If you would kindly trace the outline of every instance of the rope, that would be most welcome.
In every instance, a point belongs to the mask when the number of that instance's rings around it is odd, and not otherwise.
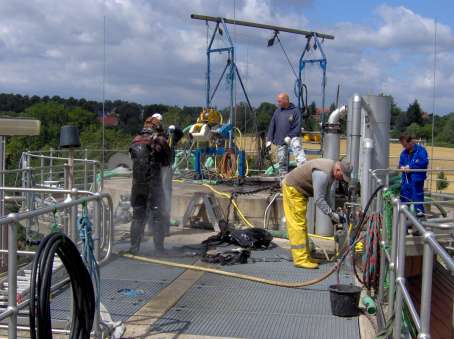
[[[93,225],[89,219],[88,214],[88,209],[87,204],[85,201],[82,206],[82,216],[78,219],[79,235],[83,243],[82,256],[85,264],[91,277],[95,283],[96,297],[96,304],[98,305],[100,301],[100,284],[99,267],[94,254],[93,247],[94,249],[94,244],[92,236],[93,232]]]

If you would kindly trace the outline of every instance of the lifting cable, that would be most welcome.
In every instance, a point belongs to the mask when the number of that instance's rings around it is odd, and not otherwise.
[[[291,288],[301,288],[317,284],[326,279],[336,272],[339,274],[340,269],[346,257],[355,247],[358,242],[362,240],[361,234],[360,232],[365,221],[367,213],[372,201],[384,185],[381,185],[373,192],[368,201],[364,210],[360,221],[352,233],[352,242],[341,251],[342,255],[337,254],[337,258],[341,257],[338,262],[327,272],[314,279],[303,281],[293,282],[273,280],[264,278],[216,269],[195,265],[182,264],[170,261],[150,258],[124,253],[120,256],[149,263],[172,267],[176,268],[185,269],[210,273],[261,283],[275,286]],[[231,204],[236,204],[233,200]]]

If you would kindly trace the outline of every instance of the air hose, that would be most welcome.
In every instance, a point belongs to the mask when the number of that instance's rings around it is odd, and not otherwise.
[[[327,272],[314,279],[306,280],[307,281],[292,282],[272,280],[259,277],[220,270],[201,266],[184,264],[163,260],[144,257],[126,253],[120,255],[124,257],[149,263],[178,268],[204,272],[251,281],[275,286],[291,288],[301,288],[317,284],[331,276],[334,273],[339,270],[343,262],[352,249],[354,248],[359,239],[360,230],[365,220],[366,215],[373,199],[384,186],[382,185],[375,190],[370,197],[363,212],[363,215],[359,223],[353,232],[354,236],[352,239],[351,244],[343,249],[342,254],[339,261]]]
[[[353,235],[350,245],[344,248],[340,257],[340,260],[327,272],[314,279],[304,281],[294,282],[281,281],[262,278],[255,276],[248,275],[220,270],[201,266],[176,263],[176,262],[150,258],[126,253],[120,255],[124,257],[149,263],[178,268],[204,272],[256,282],[275,286],[291,288],[301,288],[317,284],[331,276],[333,273],[338,272],[344,260],[359,240],[359,235],[372,201],[373,199],[384,186],[385,185],[381,185],[371,194],[363,212],[362,217],[357,226],[352,233]],[[208,185],[206,186],[215,191],[213,188]]]
[[[48,234],[41,242],[34,258],[32,266],[29,311],[30,332],[32,339],[47,339],[52,338],[52,331],[50,307],[50,292],[52,276],[52,271],[55,253],[59,256],[70,278],[73,298],[72,322],[70,339],[88,339],[92,328],[95,310],[95,297],[92,282],[89,274],[74,243],[66,236],[62,232]]]
[[[246,280],[275,286],[291,288],[300,288],[316,284],[322,281],[327,278],[336,271],[337,267],[336,265],[330,270],[324,274],[314,279],[304,281],[300,282],[290,282],[266,279],[255,276],[248,275],[231,272],[200,266],[194,265],[182,264],[174,262],[134,255],[126,253],[121,256],[149,263],[161,265],[174,267],[176,268],[185,269],[210,273]]]

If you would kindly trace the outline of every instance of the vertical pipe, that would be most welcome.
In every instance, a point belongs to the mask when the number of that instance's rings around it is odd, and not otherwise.
[[[70,238],[76,243],[77,243],[79,236],[78,238],[77,225],[77,219],[78,207],[79,206],[75,205],[71,207],[70,222],[70,233],[71,231]],[[77,188],[73,188],[71,196],[72,200],[77,200],[78,196],[78,192]]]
[[[393,219],[392,228],[391,251],[391,261],[389,265],[389,280],[388,303],[388,318],[389,320],[394,311],[395,284],[397,252],[397,241],[399,222],[400,202],[397,198],[393,202]]]
[[[100,253],[100,244],[101,216],[102,202],[98,192],[96,193],[97,199],[95,202],[94,211],[95,230],[94,239],[94,255],[97,262],[99,263]],[[99,303],[100,301],[100,297],[98,294],[96,300],[97,300],[94,321],[94,325],[95,339],[100,337],[99,327],[100,317],[100,307]],[[98,273],[99,276],[99,270]],[[95,292],[98,293],[98,291]]]
[[[384,223],[381,230],[380,253],[380,273],[379,278],[378,299],[379,303],[383,305],[384,293],[384,288],[386,275],[385,274],[385,268],[387,264],[385,253],[385,248],[387,245],[387,234],[386,229]],[[378,198],[379,200],[377,208],[379,212],[384,210],[383,201],[383,195],[379,194]],[[383,191],[386,192],[387,188]]]
[[[30,212],[33,208],[32,204],[33,202],[33,192],[27,192],[26,195],[26,210]],[[27,188],[32,188],[32,169],[31,167],[27,167],[26,175],[27,179],[26,184]],[[26,223],[26,239],[29,239],[29,237],[31,230],[32,224],[32,220],[31,218],[27,218]]]
[[[4,171],[6,166],[5,163],[5,138],[4,136],[0,136],[0,172],[1,170],[0,179],[0,186],[4,187],[5,180],[5,176]],[[0,217],[3,217],[5,212],[5,207],[4,209],[5,203],[4,198],[5,194],[3,190],[1,190],[0,193]],[[5,249],[3,245],[5,240],[6,240],[6,235],[4,238],[4,233],[5,226],[0,228],[0,245],[2,249]],[[5,254],[1,254],[0,258],[1,260],[0,264],[0,268],[3,268],[4,264]]]
[[[417,338],[420,339],[426,339],[430,338],[430,328],[431,306],[432,285],[433,263],[434,257],[434,253],[431,245],[427,242],[428,238],[433,237],[433,232],[428,232],[424,234],[425,241],[424,245],[423,260],[422,274],[421,297],[421,308],[420,312],[421,326],[421,330]]]
[[[98,192],[98,185],[96,171],[96,163],[93,163],[93,169],[92,167],[93,172],[92,177],[93,175],[93,190],[94,192]]]
[[[50,151],[49,168],[49,180],[52,181],[53,179],[53,148],[51,148]]]
[[[85,147],[84,154],[84,159],[85,157],[84,166],[84,190],[87,191],[88,189],[88,165],[87,161],[88,151]]]
[[[406,218],[404,214],[400,211],[399,220],[398,238],[397,247],[397,253],[396,282],[401,282],[403,287],[405,284],[405,250],[407,229]],[[400,339],[401,337],[402,320],[403,300],[403,294],[402,289],[397,283],[396,285],[397,287],[396,292],[396,296],[394,305],[395,319],[393,330],[393,339]],[[405,205],[400,208],[403,209],[409,209]]]
[[[40,155],[40,166],[41,170],[40,168],[41,185],[43,188],[44,182],[44,159],[43,155]]]
[[[12,310],[12,314],[8,320],[8,339],[16,339],[17,335],[17,303],[16,299],[17,291],[17,249],[16,230],[16,226],[15,222],[11,222],[13,223],[8,224],[8,308]]]
[[[354,94],[352,101],[352,114],[351,137],[351,147],[349,147],[350,156],[350,160],[353,167],[352,176],[353,182],[357,182],[359,178],[358,179],[359,163],[359,154],[361,131],[361,111],[362,101],[360,95]]]
[[[362,169],[361,176],[362,176],[361,181],[361,204],[363,207],[366,206],[368,200],[371,194],[371,190],[370,175],[369,171],[372,167],[372,160],[374,145],[373,140],[368,138],[363,138],[363,161],[361,165]]]

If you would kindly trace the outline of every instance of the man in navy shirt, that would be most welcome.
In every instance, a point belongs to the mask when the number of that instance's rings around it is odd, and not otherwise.
[[[271,144],[275,144],[278,148],[277,154],[279,166],[279,174],[282,176],[288,172],[288,148],[290,147],[295,157],[298,166],[300,166],[306,161],[306,157],[300,141],[301,127],[301,114],[298,108],[291,103],[290,103],[288,94],[284,93],[280,93],[277,97],[277,103],[278,107],[274,113],[268,129],[266,147],[270,148]]]
[[[416,143],[411,136],[403,134],[399,139],[404,149],[400,155],[399,168],[403,170],[402,177],[402,182],[400,196],[402,202],[424,202],[424,182],[428,174],[424,171],[411,172],[411,170],[417,169],[418,170],[428,168],[428,155],[426,150],[423,146]],[[424,217],[424,205],[420,203],[418,204],[414,204],[414,209],[418,217]]]

